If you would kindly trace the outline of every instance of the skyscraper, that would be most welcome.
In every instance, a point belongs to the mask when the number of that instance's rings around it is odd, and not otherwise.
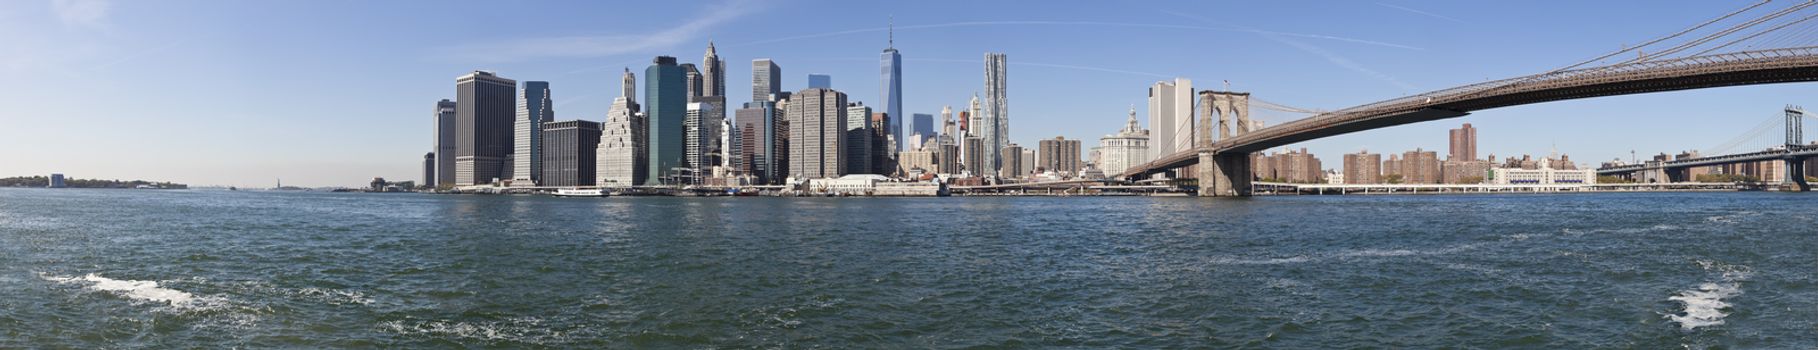
[[[663,185],[665,176],[673,169],[684,166],[684,120],[689,97],[685,70],[677,65],[674,57],[658,56],[646,70],[645,79],[645,119],[648,129],[645,135],[648,139],[647,148],[648,173],[645,185]]]
[[[724,96],[703,96],[695,99],[696,102],[689,103],[685,112],[686,118],[683,123],[685,142],[684,148],[685,167],[699,170],[708,169],[719,163],[718,155],[721,138],[721,127],[724,122]]]
[[[896,169],[895,156],[898,150],[896,137],[888,133],[888,126],[894,124],[894,118],[887,113],[875,112],[870,115],[870,128],[872,132],[872,141],[868,151],[871,158],[871,164],[868,173],[874,174],[889,175]]]
[[[426,180],[424,184],[432,188],[442,184],[455,184],[455,162],[457,139],[456,103],[445,98],[437,102],[434,113],[434,117],[436,128],[434,146],[436,178],[432,181]]]
[[[435,181],[437,180],[436,169],[436,152],[429,152],[424,155],[424,160],[422,165],[423,169],[423,182],[424,186],[434,187]]]
[[[1079,140],[1069,140],[1058,136],[1052,139],[1039,141],[1037,161],[1035,167],[1062,174],[1075,175],[1081,170],[1080,157],[1081,144]]]
[[[1450,149],[1449,160],[1460,161],[1465,161],[1476,160],[1477,130],[1469,123],[1464,123],[1461,128],[1449,130],[1449,141]]]
[[[550,122],[543,124],[543,145],[541,153],[543,168],[543,174],[539,176],[545,186],[595,186],[597,163],[597,149],[601,136],[600,123],[582,120],[570,120],[570,121]]]
[[[898,149],[903,148],[904,136],[902,125],[903,114],[902,109],[902,73],[901,69],[902,59],[898,51],[894,48],[893,31],[893,19],[887,48],[881,53],[881,64],[880,99],[884,104],[882,112],[887,113],[891,122],[887,127],[887,132],[894,140],[894,147]]]
[[[753,76],[752,85],[752,97],[751,102],[755,102],[770,101],[770,95],[774,93],[782,91],[781,86],[782,77],[780,67],[770,59],[767,58],[763,59],[757,59],[752,61]]]
[[[953,111],[950,105],[946,106],[943,106],[941,113],[942,121],[940,133],[933,136],[949,136],[949,139],[959,136],[957,126],[954,119]]]
[[[687,89],[687,94],[690,103],[697,98],[705,96],[704,85],[704,78],[702,73],[695,64],[689,63],[683,63],[679,65],[684,70],[684,78]]]
[[[455,185],[485,184],[499,178],[506,166],[505,162],[513,147],[512,134],[516,87],[516,81],[496,76],[492,72],[476,71],[457,78],[456,119]]]
[[[1017,144],[1011,143],[1000,149],[1000,155],[998,159],[1002,162],[999,168],[998,176],[1004,178],[1023,178],[1031,169],[1023,169],[1023,148]]]
[[[999,53],[986,53],[985,58],[985,99],[983,116],[985,120],[984,127],[977,132],[985,138],[985,145],[988,151],[985,155],[989,159],[983,164],[994,168],[1004,166],[998,158],[998,151],[1008,145],[1008,123],[1007,76],[1007,58],[1005,54]]]
[[[906,122],[907,126],[906,132],[912,134],[917,134],[921,135],[920,140],[908,140],[905,142],[925,142],[938,136],[936,126],[934,120],[933,115],[921,113],[917,113],[911,115]]]
[[[726,79],[725,74],[726,66],[724,61],[720,59],[712,42],[710,41],[703,58],[702,69],[702,96],[725,96]]]
[[[740,152],[744,156],[741,160],[740,170],[757,178],[760,183],[772,184],[781,179],[776,163],[786,160],[778,157],[785,152],[777,148],[781,145],[779,138],[788,136],[786,127],[778,113],[775,102],[767,101],[751,102],[735,112],[735,124],[741,134]]]
[[[649,174],[648,154],[645,134],[648,130],[635,98],[635,77],[627,68],[624,73],[622,96],[615,99],[608,113],[606,122],[601,126],[601,135],[596,156],[596,186],[624,187],[644,184]]]
[[[996,169],[987,169],[985,162],[987,158],[981,154],[987,153],[984,144],[983,138],[978,136],[968,136],[961,141],[962,165],[964,172],[968,173],[972,176],[980,176],[995,175]]]
[[[788,170],[797,178],[830,178],[844,175],[845,160],[842,146],[846,129],[846,94],[834,90],[815,88],[810,88],[794,94],[790,97],[787,109],[789,160]]]
[[[852,102],[847,104],[845,113],[846,119],[845,129],[846,137],[844,141],[845,157],[845,169],[843,174],[871,174],[874,160],[872,151],[876,133],[872,128],[870,121],[872,110],[860,102]]]
[[[542,127],[544,123],[554,121],[550,91],[548,82],[540,81],[525,81],[516,105],[513,167],[513,186],[533,186],[541,182],[542,168]]]
[[[808,88],[831,89],[831,76],[824,74],[808,74]]]
[[[1185,78],[1177,78],[1172,82],[1162,81],[1155,84],[1149,89],[1149,110],[1151,159],[1158,159],[1166,155],[1193,148],[1192,142],[1194,138],[1193,89],[1191,81]]]

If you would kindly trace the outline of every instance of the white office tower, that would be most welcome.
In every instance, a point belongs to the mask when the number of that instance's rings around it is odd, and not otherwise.
[[[1194,127],[1193,102],[1194,92],[1191,81],[1185,78],[1177,78],[1172,82],[1158,82],[1150,88],[1149,95],[1150,159],[1159,159],[1163,156],[1193,148]]]
[[[516,106],[512,179],[512,186],[534,186],[540,182],[542,170],[542,124],[554,120],[549,84],[541,81],[525,81]]]

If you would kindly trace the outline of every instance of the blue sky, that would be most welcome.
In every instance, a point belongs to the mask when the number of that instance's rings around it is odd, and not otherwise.
[[[0,95],[0,177],[62,172],[78,178],[138,178],[208,185],[267,186],[276,178],[304,186],[360,185],[374,176],[418,180],[421,155],[430,150],[433,101],[453,97],[453,78],[473,69],[493,70],[510,79],[551,81],[557,119],[601,120],[615,95],[621,69],[640,71],[657,54],[698,63],[709,39],[729,65],[729,96],[749,97],[750,60],[771,57],[783,68],[785,90],[802,90],[808,73],[831,74],[836,88],[872,106],[878,99],[878,54],[886,45],[885,23],[895,16],[896,46],[904,57],[904,112],[937,114],[943,105],[962,106],[982,85],[984,52],[1008,53],[1011,139],[1026,146],[1053,136],[1084,139],[1087,148],[1122,125],[1132,104],[1141,117],[1149,84],[1176,76],[1192,78],[1198,88],[1221,88],[1221,80],[1266,101],[1307,108],[1335,109],[1424,91],[1545,71],[1678,30],[1745,5],[1741,2],[1694,1],[1504,2],[1383,0],[1375,1],[1162,2],[792,1],[487,2],[471,1],[194,1],[20,0],[0,7],[0,71],[7,79]],[[1818,104],[1818,85],[1784,84],[1602,98],[1488,110],[1463,118],[1357,133],[1302,143],[1335,169],[1346,152],[1446,149],[1446,130],[1466,121],[1480,128],[1480,154],[1544,154],[1554,147],[1581,163],[1715,146],[1778,114],[1783,104]],[[1260,111],[1255,114],[1275,125],[1300,115]]]

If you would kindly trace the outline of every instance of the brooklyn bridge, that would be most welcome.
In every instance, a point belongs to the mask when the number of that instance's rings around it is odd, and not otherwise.
[[[1252,190],[1251,153],[1309,140],[1374,129],[1465,116],[1475,111],[1556,101],[1659,92],[1750,85],[1818,81],[1818,24],[1809,21],[1818,15],[1817,3],[1808,1],[1776,9],[1765,0],[1667,35],[1573,64],[1535,74],[1454,87],[1324,112],[1317,112],[1305,118],[1256,129],[1248,117],[1249,93],[1210,90],[1200,94],[1202,107],[1196,119],[1194,147],[1133,166],[1116,176],[1126,179],[1142,179],[1163,173],[1197,177],[1201,196],[1249,196]],[[1798,180],[1803,190],[1804,168],[1791,164],[1818,153],[1789,136],[1787,151],[1739,157],[1710,157],[1759,161],[1771,157],[1788,161],[1789,178]],[[1647,171],[1670,167],[1641,167],[1613,170],[1608,173]]]

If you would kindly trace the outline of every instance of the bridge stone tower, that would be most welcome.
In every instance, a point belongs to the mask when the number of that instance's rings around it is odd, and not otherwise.
[[[1246,196],[1251,195],[1251,155],[1247,152],[1217,152],[1215,144],[1219,141],[1246,134],[1252,130],[1248,107],[1249,93],[1225,91],[1201,91],[1200,96],[1200,112],[1195,146],[1199,149],[1198,157],[1197,176],[1199,180],[1199,195],[1211,197]],[[1213,125],[1217,126],[1217,140],[1213,136]],[[1235,136],[1233,132],[1232,121],[1236,121]]]

